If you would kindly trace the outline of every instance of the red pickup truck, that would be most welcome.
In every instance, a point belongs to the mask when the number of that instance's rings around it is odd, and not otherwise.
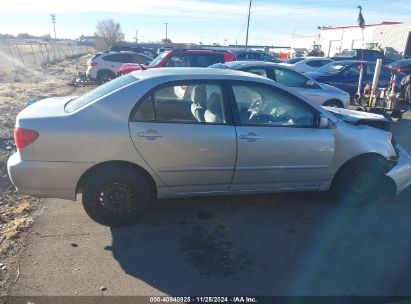
[[[163,67],[207,67],[216,63],[222,63],[235,60],[235,56],[232,52],[218,50],[194,49],[176,49],[163,52],[159,55],[148,65],[127,63],[122,65],[117,73],[120,75],[126,74],[136,70]]]

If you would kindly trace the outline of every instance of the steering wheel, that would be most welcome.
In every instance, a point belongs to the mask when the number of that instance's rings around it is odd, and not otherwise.
[[[250,112],[249,120],[251,120],[255,117],[259,115],[262,111],[263,102],[262,99],[257,99],[259,100],[256,100],[252,103],[247,111]]]

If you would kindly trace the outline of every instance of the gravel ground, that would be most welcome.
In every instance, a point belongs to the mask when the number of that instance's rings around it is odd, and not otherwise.
[[[27,106],[26,101],[30,98],[42,99],[48,97],[70,95],[80,95],[92,88],[92,86],[83,86],[79,87],[70,85],[78,72],[85,71],[87,56],[68,60],[53,65],[45,67],[28,67],[15,69],[10,73],[0,73],[0,263],[16,255],[19,249],[19,233],[29,227],[33,221],[33,215],[40,207],[42,203],[40,199],[20,195],[16,192],[7,175],[7,160],[14,148],[13,132],[16,117],[19,112]],[[0,286],[7,279],[0,267]]]

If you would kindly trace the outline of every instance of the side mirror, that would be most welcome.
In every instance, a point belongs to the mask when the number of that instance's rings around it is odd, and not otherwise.
[[[306,86],[311,87],[315,85],[315,81],[311,79],[308,79],[306,83]]]
[[[329,120],[324,114],[320,114],[319,120],[318,124],[319,128],[328,128],[329,126]]]

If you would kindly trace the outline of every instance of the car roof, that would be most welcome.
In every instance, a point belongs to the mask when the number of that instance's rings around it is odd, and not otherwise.
[[[210,79],[222,79],[245,80],[264,82],[272,83],[273,81],[261,76],[245,72],[226,69],[204,68],[185,67],[183,68],[159,68],[143,70],[134,71],[129,74],[140,80],[143,80],[157,78],[166,78],[170,80]]]
[[[251,66],[270,66],[285,67],[285,66],[279,63],[275,63],[266,61],[255,61],[249,60],[251,61],[233,61],[222,63],[224,65],[230,68],[235,69]]]
[[[373,62],[370,62],[358,60],[336,60],[331,63],[340,63],[353,64],[357,63],[370,64],[370,63],[372,64]]]
[[[111,51],[107,52],[102,52],[101,54],[105,56],[107,55],[120,54],[128,54],[139,55],[146,56],[142,53],[138,53],[131,51]]]
[[[205,54],[210,53],[229,53],[228,51],[224,50],[203,49],[170,49],[172,50],[167,50],[164,52],[175,53],[201,53]]]

